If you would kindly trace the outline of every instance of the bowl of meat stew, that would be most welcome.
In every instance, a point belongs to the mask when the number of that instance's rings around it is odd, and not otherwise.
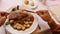
[[[21,33],[22,34],[27,33],[31,33],[37,28],[38,24],[37,20],[36,15],[35,13],[31,13],[26,11],[20,10],[16,10],[18,11],[10,12],[10,15],[9,13],[8,17],[6,21],[6,30],[11,33],[14,34],[19,33],[17,34]]]

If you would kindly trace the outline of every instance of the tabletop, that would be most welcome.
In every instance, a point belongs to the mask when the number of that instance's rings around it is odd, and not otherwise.
[[[7,11],[9,8],[13,6],[20,5],[23,6],[23,3],[22,3],[23,1],[22,0],[0,0],[0,11]],[[39,1],[37,1],[39,3],[39,7],[36,10],[45,10],[46,9],[47,10],[46,6],[45,6],[41,3]],[[48,30],[44,31],[45,33],[41,33],[41,34],[47,34],[47,32],[49,33],[50,31],[49,30],[47,31]],[[48,26],[49,27],[49,26]],[[47,27],[46,28],[47,28]],[[48,31],[49,31],[49,32]]]

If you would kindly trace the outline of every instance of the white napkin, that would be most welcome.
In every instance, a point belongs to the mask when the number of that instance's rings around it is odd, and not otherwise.
[[[4,25],[3,24],[0,28],[0,34],[6,34],[5,31]]]
[[[52,6],[55,5],[60,4],[60,0],[47,0],[46,3],[48,6]]]
[[[47,0],[46,5],[47,3],[48,8],[51,12],[52,16],[51,14],[53,20],[58,24],[60,25],[59,23],[60,21],[60,15],[59,17],[60,13],[59,14],[60,10],[60,0]]]

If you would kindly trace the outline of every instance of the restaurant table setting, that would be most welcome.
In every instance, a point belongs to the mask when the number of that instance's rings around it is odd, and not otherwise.
[[[28,14],[28,13],[31,14],[34,18],[33,24],[31,25],[30,28],[28,28],[26,30],[23,30],[24,31],[16,30],[16,29],[12,28],[10,24],[6,25],[6,23],[8,22],[8,18],[6,18],[5,22],[4,23],[2,26],[0,26],[0,34],[52,34],[52,32],[51,32],[50,27],[48,23],[49,23],[43,20],[41,16],[37,15],[36,13],[38,10],[48,10],[50,15],[51,15],[52,18],[57,24],[60,25],[58,22],[57,19],[56,20],[54,16],[52,16],[51,11],[52,11],[52,8],[51,7],[57,4],[60,6],[58,3],[60,2],[58,2],[59,0],[53,1],[53,0],[29,0],[29,2],[27,1],[26,4],[24,4],[24,0],[0,0],[0,12],[4,11],[3,12],[7,12],[8,14],[5,15],[8,15],[7,17],[11,14],[11,11],[13,13],[14,11],[21,11],[22,10],[23,12],[24,10],[26,11],[29,12],[27,13]],[[33,2],[34,2],[34,5],[33,5]],[[59,17],[58,15],[55,15]],[[55,3],[52,3],[55,2]],[[21,10],[18,9],[21,9]],[[3,18],[2,21],[3,21]],[[32,5],[30,6],[30,5]],[[54,11],[54,9],[53,10]],[[29,3],[29,4],[28,3]],[[28,4],[28,5],[27,4]],[[14,9],[13,8],[14,8]],[[12,9],[13,9],[13,10]],[[50,9],[51,9],[51,10]],[[57,11],[57,10],[56,11]],[[1,13],[2,14],[2,13]],[[4,13],[5,14],[5,13]],[[13,14],[12,14],[13,15]]]

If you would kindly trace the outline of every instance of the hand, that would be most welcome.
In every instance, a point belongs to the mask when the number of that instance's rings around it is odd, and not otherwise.
[[[0,16],[6,16],[6,18],[8,14],[9,16],[9,13],[2,11],[0,11]]]
[[[3,25],[5,21],[7,16],[9,13],[2,11],[0,11],[0,26],[2,26]]]
[[[5,23],[6,17],[4,16],[2,17],[0,17],[0,26],[1,26]]]
[[[50,15],[49,14],[48,10],[40,10],[36,12],[42,19],[48,22],[52,19]]]

